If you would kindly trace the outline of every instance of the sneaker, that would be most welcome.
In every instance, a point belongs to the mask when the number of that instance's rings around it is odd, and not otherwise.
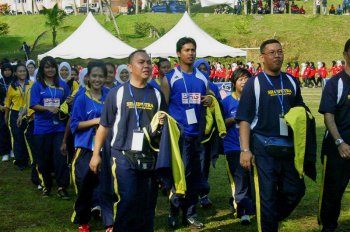
[[[177,228],[179,225],[179,220],[177,215],[171,215],[171,213],[168,217],[168,226],[173,229]]]
[[[188,225],[193,228],[199,229],[204,227],[204,224],[199,221],[198,221],[197,217],[188,217],[186,220]]]
[[[97,219],[101,218],[101,207],[97,205],[98,206],[93,207],[91,210],[91,215],[95,220],[99,220]]]
[[[50,190],[44,189],[46,190],[43,190],[42,195],[44,198],[45,196],[45,198],[50,196]]]
[[[9,160],[9,155],[7,154],[2,156],[2,161],[5,162]]]
[[[42,190],[42,186],[39,184],[37,187],[38,190]]]
[[[10,158],[15,158],[14,153],[11,149],[10,156]]]
[[[113,232],[113,227],[108,227],[105,232]]]
[[[90,232],[90,226],[87,224],[82,224],[84,225],[80,225],[78,228],[78,231],[81,232]]]
[[[70,198],[65,188],[59,188],[58,191],[58,195],[61,199],[65,200],[69,200]]]
[[[212,206],[212,202],[211,201],[208,197],[207,195],[203,195],[205,196],[200,197],[200,204],[202,208],[210,208]]]
[[[242,225],[250,225],[251,221],[250,220],[250,216],[248,215],[243,215],[240,219],[241,226]]]

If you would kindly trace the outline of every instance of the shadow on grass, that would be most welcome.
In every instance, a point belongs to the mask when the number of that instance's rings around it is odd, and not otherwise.
[[[24,38],[19,36],[1,36],[0,39],[0,47],[4,49],[1,49],[0,52],[0,58],[10,58],[10,59],[17,55],[21,52],[21,48],[23,41],[24,43]],[[13,51],[10,50],[5,48],[10,48],[8,47],[19,48],[15,50],[11,50]],[[22,53],[24,54],[23,51]]]

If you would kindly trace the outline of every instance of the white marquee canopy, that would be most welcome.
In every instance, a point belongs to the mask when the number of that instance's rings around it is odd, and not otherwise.
[[[130,53],[136,50],[136,49],[128,45],[120,40],[114,36],[101,25],[98,22],[90,12],[86,18],[80,26],[65,40],[57,46],[51,50],[45,53],[38,56],[39,61],[46,56],[51,56],[55,58],[69,59],[73,59],[78,58],[86,59],[90,58],[95,59],[114,58],[119,59],[128,57]]]
[[[190,17],[186,11],[183,16],[177,24],[168,32],[156,41],[144,49],[154,57],[177,57],[176,52],[176,44],[179,39],[183,37],[191,37],[196,41],[197,45],[197,57],[224,57],[228,56],[233,57],[242,56],[246,56],[247,52],[240,49],[234,48],[219,42],[213,38],[199,27]]]

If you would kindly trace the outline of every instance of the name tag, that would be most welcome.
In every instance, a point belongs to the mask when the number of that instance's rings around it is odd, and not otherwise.
[[[201,94],[199,93],[182,93],[182,104],[201,104]]]
[[[283,136],[288,136],[288,127],[284,118],[285,117],[280,116],[279,120],[280,130],[280,135]]]
[[[196,116],[194,108],[193,108],[186,110],[186,114],[187,122],[189,125],[194,124],[196,124],[198,122]]]
[[[133,132],[132,141],[131,150],[134,151],[142,151],[144,138],[144,133],[142,131],[138,130],[134,130]]]
[[[58,98],[46,98],[42,99],[44,100],[44,106],[47,107],[59,107],[60,105],[60,99]]]

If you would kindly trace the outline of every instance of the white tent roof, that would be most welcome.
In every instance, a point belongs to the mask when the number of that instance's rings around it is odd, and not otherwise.
[[[39,61],[46,56],[51,56],[55,58],[57,57],[65,59],[71,59],[80,58],[84,59],[91,58],[95,59],[112,58],[116,58],[118,59],[128,57],[130,53],[137,49],[131,47],[114,36],[102,26],[101,26],[90,12],[83,23],[65,40],[57,46],[51,50],[45,53],[38,56]]]
[[[196,57],[223,57],[228,56],[233,57],[242,56],[246,56],[247,52],[240,49],[234,48],[219,42],[213,38],[199,27],[190,17],[186,11],[183,16],[180,20],[169,32],[164,35],[159,39],[144,49],[154,57],[177,57],[176,52],[176,44],[179,39],[183,37],[189,37],[193,38],[196,42],[197,46],[197,50]]]
[[[204,7],[215,5],[228,4],[234,4],[235,2],[235,0],[200,0],[201,6]]]

